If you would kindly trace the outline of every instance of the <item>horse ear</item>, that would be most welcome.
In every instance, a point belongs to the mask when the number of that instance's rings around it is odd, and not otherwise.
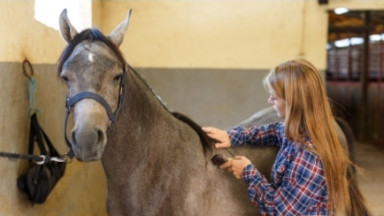
[[[130,9],[125,19],[109,34],[108,37],[117,47],[119,47],[123,41],[126,31],[128,27],[129,22],[131,13],[132,10]]]
[[[74,38],[77,33],[76,29],[71,24],[67,15],[67,11],[65,8],[60,15],[59,21],[60,31],[61,36],[69,43]]]

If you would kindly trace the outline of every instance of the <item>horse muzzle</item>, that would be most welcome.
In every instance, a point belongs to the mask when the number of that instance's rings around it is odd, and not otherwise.
[[[74,128],[71,133],[71,141],[72,139],[71,145],[74,152],[78,160],[83,161],[90,161],[99,160],[102,156],[105,147],[107,142],[106,132],[102,130],[95,127],[87,128],[78,129]]]
[[[73,106],[73,112],[74,126],[71,131],[70,142],[67,137],[68,144],[72,150],[77,159],[81,161],[90,161],[97,160],[101,158],[105,147],[107,143],[107,137],[106,133],[108,129],[109,121],[108,115],[103,107],[98,103],[93,100],[89,99],[85,99],[78,102],[74,108]]]

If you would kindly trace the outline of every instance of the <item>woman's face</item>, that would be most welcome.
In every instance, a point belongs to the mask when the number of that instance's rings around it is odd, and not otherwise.
[[[283,118],[284,120],[285,116],[285,112],[286,108],[285,101],[283,98],[277,96],[276,92],[271,88],[269,90],[270,95],[268,99],[268,103],[272,105],[273,108],[276,112],[278,117]]]

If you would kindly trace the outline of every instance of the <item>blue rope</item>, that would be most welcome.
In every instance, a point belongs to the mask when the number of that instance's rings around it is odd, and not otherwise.
[[[40,112],[39,108],[38,110],[37,107],[35,98],[36,88],[36,83],[34,78],[32,76],[29,80],[28,85],[28,101],[29,103],[28,108],[28,112],[30,116],[31,116]]]

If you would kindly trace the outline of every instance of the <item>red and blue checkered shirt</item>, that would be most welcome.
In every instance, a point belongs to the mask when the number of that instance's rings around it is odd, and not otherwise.
[[[284,127],[283,123],[278,122],[260,127],[256,127],[246,128],[238,127],[227,131],[230,137],[231,146],[248,145],[274,145],[280,148],[272,168],[270,182],[251,164],[244,168],[242,175],[243,180],[248,184],[248,194],[253,204],[259,207],[261,215],[274,215],[294,216],[303,215],[307,216],[312,215],[334,215],[333,211],[327,210],[327,188],[322,163],[318,156],[310,151],[301,144],[296,143],[288,139],[284,132]]]

